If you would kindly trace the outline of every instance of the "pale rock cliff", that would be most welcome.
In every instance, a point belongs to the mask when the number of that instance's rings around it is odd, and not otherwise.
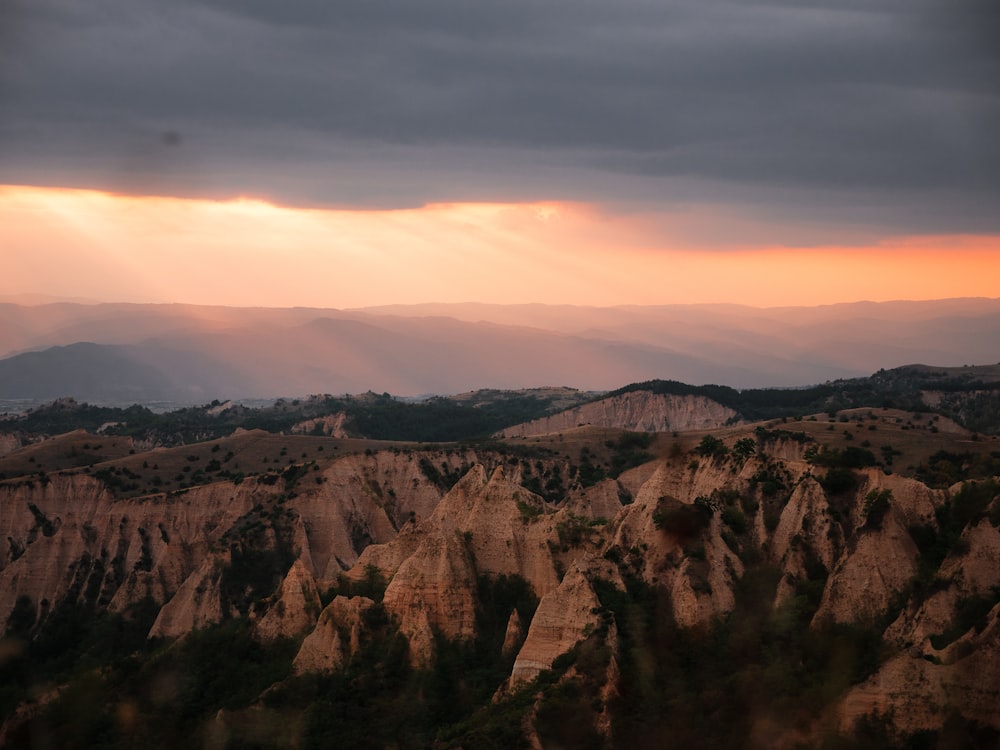
[[[191,631],[221,622],[224,616],[220,586],[223,568],[229,561],[227,553],[206,557],[196,571],[184,580],[176,594],[162,607],[149,633],[150,638],[170,638],[182,636]]]
[[[371,564],[390,579],[384,601],[387,611],[399,618],[402,631],[410,641],[410,654],[414,664],[425,664],[433,655],[433,633],[437,631],[451,638],[468,639],[475,636],[475,615],[477,604],[477,576],[517,575],[525,579],[540,597],[560,585],[552,549],[558,514],[552,514],[542,499],[507,477],[499,466],[488,478],[484,466],[476,465],[452,488],[425,522],[407,526],[392,542],[367,548],[350,575],[359,578]]]
[[[992,524],[988,518],[983,518],[974,524],[970,524],[962,534],[961,543],[967,546],[967,551],[963,554],[950,556],[943,562],[938,577],[954,581],[963,595],[988,594],[995,587],[1000,586],[1000,530]]]
[[[627,561],[637,569],[642,579],[651,584],[665,587],[671,591],[674,615],[678,623],[686,626],[706,622],[716,615],[730,611],[735,603],[733,587],[743,572],[743,564],[722,538],[722,525],[715,515],[692,538],[684,538],[657,527],[656,515],[683,506],[691,506],[696,498],[711,492],[712,476],[716,488],[732,481],[733,475],[719,462],[704,462],[696,472],[663,461],[640,488],[633,503],[625,506],[610,530],[612,546],[627,554]],[[694,558],[685,553],[696,547],[700,553]]]
[[[911,526],[934,524],[934,508],[947,499],[947,492],[928,488],[920,482],[895,475],[887,475],[875,468],[859,471],[859,486],[847,500],[839,517],[823,490],[811,474],[811,467],[802,463],[788,462],[784,465],[795,479],[794,488],[770,540],[771,556],[785,571],[777,592],[777,603],[782,602],[795,593],[795,585],[806,579],[808,566],[820,563],[830,574],[817,619],[829,618],[840,622],[867,621],[887,608],[896,594],[904,590],[916,569],[917,549],[908,532]],[[891,492],[888,510],[881,524],[867,524],[865,505],[870,493]],[[761,518],[757,527],[758,538],[766,539]]]
[[[643,484],[645,484],[660,467],[660,463],[655,461],[651,461],[636,467],[628,470],[619,475],[617,479],[617,484],[625,490],[630,498],[634,498],[639,491]]]
[[[942,564],[936,576],[936,590],[917,606],[907,606],[885,632],[885,637],[902,648],[914,648],[920,653],[942,659],[943,653],[934,648],[929,637],[944,633],[952,627],[959,601],[971,597],[995,597],[995,591],[1000,585],[1000,530],[993,526],[986,517],[966,528],[962,535],[959,548],[951,553]]]
[[[288,503],[302,518],[313,575],[319,580],[333,580],[342,572],[354,566],[363,550],[370,544],[383,544],[396,537],[397,531],[412,519],[427,518],[436,507],[444,492],[426,476],[416,455],[404,452],[381,451],[370,454],[349,455],[339,459],[323,471],[302,480],[299,495]],[[472,454],[442,453],[429,454],[428,460],[457,472],[473,460]]]
[[[292,515],[290,522],[296,564],[293,568],[291,586],[304,585],[309,591],[301,596],[281,591],[258,623],[258,632],[262,639],[290,634],[288,628],[303,633],[314,626],[319,607],[316,579],[333,582],[351,563],[356,562],[358,553],[370,544],[393,540],[397,535],[396,523],[404,523],[404,529],[414,526],[410,520],[432,512],[440,500],[441,490],[426,477],[414,455],[398,452],[379,452],[341,457],[323,471],[308,475],[297,484],[295,496],[284,503]],[[157,635],[174,635],[191,620],[176,614],[177,609],[191,608],[200,612],[202,599],[193,600],[186,589],[170,600],[164,609],[166,620],[153,629]],[[465,459],[457,455],[435,454],[435,461],[458,468]],[[273,549],[278,543],[273,533],[267,534]]]
[[[734,585],[742,577],[744,570],[742,562],[721,537],[721,523],[718,518],[714,518],[704,540],[704,561],[685,556],[673,575],[667,575],[665,584],[670,587],[674,618],[681,627],[691,627],[709,622],[712,618],[731,611],[735,605]]]
[[[603,559],[588,557],[579,560],[569,569],[559,586],[542,597],[528,630],[524,643],[516,657],[510,680],[511,688],[533,679],[542,671],[550,668],[555,659],[569,650],[600,625],[601,604],[591,583],[592,577],[601,577],[624,589],[618,570]]]
[[[362,618],[365,612],[374,605],[373,601],[365,597],[353,597],[337,596],[320,614],[314,629],[304,639],[294,660],[293,667],[297,673],[329,671],[342,667],[359,649],[364,626]]]
[[[910,526],[935,523],[935,508],[947,500],[950,491],[931,489],[919,481],[894,474],[887,475],[877,468],[868,468],[861,471],[863,477],[862,485],[858,491],[855,512],[856,525],[860,526],[864,521],[860,516],[866,495],[871,491],[888,490],[892,492],[892,505],[901,516],[901,522],[906,526]]]
[[[338,413],[310,419],[297,423],[289,429],[292,434],[322,435],[337,438],[345,438],[349,437],[344,427],[348,417],[343,411]]]
[[[668,594],[677,625],[697,628],[734,609],[745,559],[781,570],[775,607],[804,590],[799,585],[809,578],[820,603],[811,624],[817,629],[830,621],[870,627],[896,617],[882,637],[895,654],[843,697],[833,718],[843,728],[876,709],[908,732],[939,727],[951,711],[999,728],[1000,630],[994,587],[1000,586],[1000,530],[994,526],[996,503],[966,527],[929,586],[915,593],[896,616],[902,595],[928,585],[919,564],[915,527],[938,528],[935,510],[960,488],[941,490],[874,468],[853,471],[858,487],[835,495],[824,490],[824,469],[804,461],[801,442],[781,440],[757,444],[760,453],[749,458],[680,456],[651,462],[589,487],[573,486],[553,504],[521,485],[556,467],[557,459],[524,460],[489,453],[388,451],[342,456],[290,486],[272,476],[217,483],[178,494],[118,500],[91,476],[53,474],[47,483],[0,483],[0,624],[5,622],[19,596],[28,596],[39,615],[68,597],[123,611],[146,595],[163,604],[150,636],[174,637],[235,615],[234,594],[224,587],[228,566],[242,549],[265,550],[293,563],[275,592],[256,592],[251,615],[258,639],[297,637],[308,631],[293,665],[298,673],[341,668],[365,640],[370,599],[339,596],[319,614],[319,590],[340,576],[361,581],[377,569],[388,582],[382,606],[409,641],[412,663],[430,665],[437,636],[466,640],[475,638],[482,577],[521,576],[541,600],[530,623],[523,612],[500,613],[508,618],[503,651],[516,656],[508,688],[530,680],[598,628],[615,644],[615,627],[594,590],[599,578],[621,588],[626,573]],[[956,625],[963,602],[978,597],[991,611],[961,634]]]
[[[398,537],[387,545],[368,547],[351,574],[357,576],[364,566],[375,565],[388,577],[392,577],[405,560],[416,553],[428,538],[447,539],[460,537],[471,556],[477,574],[515,574],[524,577],[540,596],[558,585],[558,578],[547,542],[551,537],[554,525],[547,513],[546,503],[539,497],[505,476],[503,469],[498,467],[488,479],[483,465],[475,465],[443,499],[427,521],[402,531]]]
[[[829,502],[821,486],[811,476],[807,476],[796,485],[788,502],[782,510],[777,526],[770,541],[771,556],[780,566],[784,574],[780,580],[776,596],[776,603],[784,602],[795,593],[795,583],[807,578],[809,565],[818,562],[828,571],[833,570],[844,548],[844,541],[842,529],[832,518]],[[762,519],[757,533],[762,534],[763,523]]]
[[[484,468],[480,465],[472,469],[441,502],[429,522],[443,533],[462,534],[466,540],[478,574],[503,575],[519,575],[528,581],[540,597],[558,585],[559,580],[547,542],[551,538],[554,522],[544,501],[505,475],[504,469],[498,466],[487,481]]]
[[[937,654],[930,640],[931,636],[943,633],[949,628],[954,618],[955,608],[959,595],[957,588],[952,585],[945,589],[931,594],[927,599],[915,606],[912,602],[906,606],[884,632],[883,637],[898,647],[910,650],[914,656]]]
[[[409,640],[411,662],[417,665],[428,665],[434,654],[434,630],[452,639],[470,639],[475,636],[476,574],[473,560],[462,536],[456,533],[426,537],[413,555],[402,563],[386,589],[383,602],[386,610],[399,618],[401,631]]]
[[[916,573],[919,553],[905,526],[905,520],[893,505],[883,518],[880,528],[867,528],[860,531],[831,572],[827,582],[819,608],[813,621],[820,622],[828,619],[837,622],[865,622],[873,620],[888,610],[893,598],[904,589]]]
[[[264,477],[248,477],[239,484],[219,482],[176,493],[127,499],[116,498],[101,481],[84,474],[53,474],[45,481],[0,483],[0,617],[2,629],[19,597],[28,596],[39,618],[68,597],[94,602],[120,612],[147,596],[162,605],[178,595],[189,576],[194,578],[157,628],[157,634],[176,633],[186,624],[219,618],[214,609],[206,611],[204,562],[240,536],[240,529],[265,521],[288,490],[281,481],[273,482]],[[360,552],[369,544],[394,540],[400,527],[408,531],[418,519],[430,517],[444,491],[428,478],[414,454],[386,451],[340,457],[322,471],[308,473],[296,483],[294,496],[283,501],[282,523],[287,525],[293,553],[311,577],[331,581],[355,563]],[[439,466],[458,473],[473,460],[472,454],[453,452],[423,454]],[[264,535],[272,549],[277,544],[273,529]],[[178,612],[187,606],[194,609],[187,616]]]
[[[815,551],[820,560],[828,570],[832,569],[838,555],[838,550],[828,543],[834,527],[827,498],[821,486],[811,477],[807,477],[796,485],[787,503],[782,510],[778,524],[774,531],[770,541],[772,554],[777,560],[784,560],[795,551],[794,548],[802,544]]]
[[[792,439],[766,439],[760,442],[759,449],[764,453],[774,459],[785,462],[800,462],[804,461],[805,453],[811,445],[809,442],[802,442]]]
[[[195,488],[176,496],[119,500],[114,498],[99,481],[86,475],[52,475],[47,483],[36,482],[32,485],[0,484],[0,536],[8,545],[0,562],[0,625],[6,623],[17,597],[29,596],[40,616],[43,600],[52,608],[65,598],[88,598],[117,611],[148,595],[162,602],[178,590],[182,582],[196,570],[219,539],[255,503],[256,482],[248,480],[238,487],[226,482]]]
[[[412,522],[402,527],[396,537],[388,543],[371,545],[365,548],[359,557],[355,566],[345,574],[349,579],[360,580],[366,575],[366,571],[371,567],[376,569],[387,579],[391,579],[402,564],[416,552],[425,538],[425,531]]]
[[[969,632],[948,650],[952,653],[942,660],[904,651],[892,657],[870,678],[850,690],[838,707],[838,719],[842,730],[849,731],[862,716],[875,713],[887,719],[898,731],[910,734],[922,730],[937,730],[952,713],[994,728],[1000,727],[1000,603],[992,608],[987,618],[988,624],[981,633]]]
[[[511,613],[506,628],[502,651],[504,655],[515,653],[520,649],[523,644],[525,635],[524,628],[521,617],[516,607]]]
[[[348,575],[356,579],[363,577],[367,566],[374,566],[390,579],[404,561],[413,554],[426,536],[432,534],[461,532],[471,546],[480,573],[517,574],[546,589],[556,582],[550,559],[539,560],[532,550],[544,547],[552,531],[552,525],[544,523],[548,509],[542,499],[521,485],[520,466],[509,466],[488,475],[485,465],[478,463],[471,466],[445,497],[435,501],[433,513],[412,515],[389,544],[373,544],[365,548]],[[467,458],[477,458],[472,454],[465,454],[460,465],[453,459],[453,469],[460,469]],[[602,500],[598,500],[603,510],[614,509]],[[537,517],[526,516],[525,511],[537,513]]]
[[[734,423],[740,416],[733,410],[703,396],[658,394],[647,391],[634,391],[576,407],[526,423],[504,429],[499,435],[506,438],[525,437],[562,432],[589,425],[596,427],[652,432],[664,432],[714,428]]]
[[[4,456],[17,450],[21,447],[21,440],[17,435],[9,433],[0,433],[0,456]]]
[[[314,627],[321,608],[320,596],[314,579],[301,560],[296,560],[284,578],[273,602],[269,605],[265,614],[255,624],[254,629],[256,637],[265,641],[272,641],[282,637],[294,638],[308,631]]]
[[[566,502],[565,509],[575,514],[591,518],[614,519],[623,508],[622,499],[622,490],[628,491],[615,479],[605,479],[590,487],[571,493]]]
[[[690,464],[660,462],[635,493],[635,502],[625,507],[612,527],[611,545],[623,551],[643,549],[642,555],[629,555],[647,582],[668,587],[672,593],[677,623],[690,626],[732,609],[734,584],[742,575],[743,565],[725,540],[725,527],[719,523],[720,506],[715,494],[721,490],[752,501],[755,511],[746,513],[752,544],[761,548],[783,571],[775,603],[784,602],[819,564],[829,573],[816,621],[831,619],[840,622],[867,621],[883,613],[916,573],[918,551],[907,530],[913,525],[934,524],[934,509],[948,498],[946,491],[929,489],[917,481],[871,469],[858,471],[859,488],[838,504],[847,504],[840,515],[831,507],[829,498],[812,474],[816,467],[801,461],[776,461],[770,451],[795,441],[784,441],[766,446],[769,455],[753,457],[741,464],[729,458],[709,457]],[[715,508],[711,521],[696,539],[681,539],[657,529],[653,515],[698,500]],[[868,493],[890,490],[889,508],[880,524],[866,527],[865,506]],[[751,480],[763,470],[781,473],[785,487],[775,498],[765,498]],[[765,523],[765,507],[777,501],[781,503],[773,533]],[[992,558],[984,552],[984,569]],[[697,557],[687,554],[692,547],[698,550]]]
[[[746,480],[756,469],[757,463],[752,459],[741,467],[735,467],[723,459],[717,457],[697,459],[697,469],[691,469],[689,462],[678,463],[667,461],[652,462],[654,469],[634,494],[636,503],[655,504],[659,497],[672,497],[689,504],[699,497],[707,497],[717,490],[729,487],[745,486]]]

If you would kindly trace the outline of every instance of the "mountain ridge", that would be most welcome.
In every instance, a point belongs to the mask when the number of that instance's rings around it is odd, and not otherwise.
[[[148,396],[162,402],[187,391],[189,403],[197,403],[199,393],[214,398],[259,398],[372,390],[406,395],[454,393],[482,387],[519,388],[545,383],[605,391],[624,383],[666,377],[693,383],[726,383],[737,387],[802,386],[917,362],[940,364],[1000,362],[1000,344],[993,333],[1000,328],[1000,300],[974,299],[897,303],[862,303],[824,308],[747,308],[735,306],[586,307],[477,305],[441,305],[344,310],[303,308],[227,308],[211,306],[60,303],[35,307],[0,304],[0,399],[23,399],[27,391],[13,387],[13,370],[37,361],[36,373],[59,371],[65,367],[59,348],[86,341],[101,346],[130,346],[125,369],[153,365],[157,381],[179,384]],[[97,400],[100,388],[83,389],[68,375],[43,396]],[[114,380],[114,367],[109,365],[105,378]]]

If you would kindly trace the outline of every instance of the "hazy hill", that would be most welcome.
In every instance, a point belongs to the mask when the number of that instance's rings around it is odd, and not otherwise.
[[[601,391],[629,382],[666,378],[693,383],[724,383],[734,387],[801,386],[916,362],[935,365],[1000,362],[1000,300],[975,299],[926,302],[862,303],[811,308],[754,308],[720,305],[601,308],[533,305],[432,305],[354,310],[235,308],[174,305],[68,304],[0,305],[0,399],[75,397],[100,401],[161,400],[201,401],[218,398],[382,391],[403,395],[462,392],[476,388],[517,388],[558,385]],[[84,350],[60,349],[85,342],[95,346],[86,350],[86,367],[74,365]]]

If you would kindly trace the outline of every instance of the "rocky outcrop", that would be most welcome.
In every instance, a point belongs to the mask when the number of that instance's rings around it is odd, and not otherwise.
[[[310,419],[297,423],[291,427],[290,432],[294,434],[320,435],[337,438],[348,438],[345,426],[347,415],[344,411],[338,413]]]
[[[477,575],[517,575],[527,580],[538,595],[542,596],[559,584],[559,578],[547,541],[551,538],[556,520],[549,514],[551,510],[543,500],[507,476],[500,466],[487,479],[485,469],[480,465],[472,469],[441,502],[430,520],[431,526],[440,534],[461,534],[473,559]]]
[[[902,591],[917,572],[918,550],[902,521],[901,515],[890,508],[879,527],[861,530],[831,572],[814,620],[821,622],[828,619],[837,622],[872,622],[886,612],[895,597]]]
[[[606,585],[656,593],[656,617],[673,618],[672,627],[703,629],[729,612],[742,612],[748,590],[766,592],[759,607],[775,606],[790,627],[852,624],[845,632],[881,635],[885,646],[869,678],[838,697],[825,716],[842,728],[875,710],[891,716],[901,732],[938,728],[951,712],[1000,728],[993,685],[1000,681],[1000,644],[996,590],[1000,583],[999,499],[983,498],[963,529],[947,528],[939,510],[961,487],[939,490],[877,468],[855,469],[839,492],[828,480],[826,468],[805,461],[801,443],[738,430],[720,436],[731,449],[738,436],[756,435],[756,450],[685,455],[681,450],[590,486],[573,483],[572,455],[506,453],[386,450],[345,456],[295,471],[214,484],[167,495],[117,500],[99,480],[87,476],[54,473],[45,481],[0,482],[0,623],[25,596],[39,619],[62,601],[84,601],[122,612],[147,595],[163,605],[149,635],[170,638],[237,616],[248,616],[259,641],[305,637],[293,664],[298,673],[339,669],[371,638],[400,628],[414,666],[430,667],[441,637],[469,641],[486,634],[513,665],[507,689],[528,683],[583,640],[610,656],[604,704],[615,688],[617,616],[624,611],[601,605]],[[515,577],[539,598],[537,610],[514,608],[497,578]],[[380,592],[379,577],[387,581],[382,602],[338,595],[321,613],[319,590]],[[566,490],[549,501],[525,488],[555,475]],[[274,576],[252,586],[249,560],[273,560]],[[560,666],[560,680],[590,677]],[[919,554],[934,545],[933,571]],[[603,731],[610,731],[610,715],[600,711]]]
[[[0,537],[8,546],[0,562],[0,625],[5,624],[18,597],[27,596],[41,618],[43,601],[53,608],[66,598],[87,600],[114,610],[124,610],[128,605],[150,595],[161,603],[178,591],[182,583],[197,570],[226,531],[253,506],[260,491],[251,479],[237,487],[227,482],[196,488],[175,496],[116,500],[100,481],[83,475],[52,475],[47,483],[0,485]]]
[[[848,497],[837,496],[835,506],[805,464],[787,463],[786,467],[794,478],[794,487],[770,539],[770,554],[784,572],[778,588],[776,603],[784,602],[795,593],[797,584],[814,577],[829,575],[823,601],[817,616],[841,622],[867,621],[885,611],[896,596],[905,589],[916,570],[918,551],[909,534],[910,527],[934,523],[934,508],[946,500],[947,492],[931,489],[913,480],[872,469],[859,471],[859,485]],[[885,494],[887,507],[881,520],[868,519],[866,506],[871,496]],[[762,518],[758,518],[758,537],[767,539]]]
[[[535,678],[541,672],[550,668],[555,659],[568,651],[601,624],[601,603],[591,583],[591,577],[601,577],[624,589],[618,570],[605,561],[592,558],[578,560],[568,571],[559,586],[542,598],[528,630],[527,636],[515,660],[510,682],[512,688]]]
[[[314,629],[304,639],[294,660],[293,667],[297,673],[331,671],[339,668],[359,650],[364,627],[363,614],[375,604],[372,600],[365,597],[353,597],[337,596],[320,614]]]
[[[314,579],[301,560],[296,560],[286,575],[279,589],[262,618],[255,623],[254,630],[258,638],[265,641],[271,641],[281,638],[294,638],[312,629],[316,622],[321,608],[320,596]]]
[[[934,646],[943,633],[952,631],[960,603],[975,599],[995,599],[1000,588],[1000,531],[984,518],[966,528],[956,549],[946,558],[936,576],[935,590],[923,600],[905,607],[885,632],[885,638],[899,647],[913,650],[932,659],[941,659],[944,653]]]
[[[413,555],[402,563],[386,590],[383,604],[387,611],[399,618],[401,632],[409,639],[411,660],[414,664],[427,665],[434,655],[434,631],[452,639],[471,639],[475,634],[476,588],[476,574],[474,562],[462,536],[457,534],[427,536]]]
[[[443,466],[457,473],[475,459],[471,454],[438,452],[422,454],[384,451],[346,456],[334,462],[321,472],[302,480],[300,492],[289,504],[303,519],[302,527],[314,576],[320,580],[330,580],[354,566],[363,550],[371,544],[383,544],[395,538],[399,530],[413,521],[430,517],[445,492],[427,476],[428,464],[437,471]]]
[[[861,526],[866,520],[861,515],[866,497],[870,492],[887,490],[892,493],[891,504],[899,516],[901,523],[907,527],[935,523],[935,509],[949,498],[949,491],[932,489],[917,480],[894,474],[886,474],[876,467],[862,470],[863,479],[857,493],[854,511],[855,526]]]
[[[809,579],[811,572],[810,568],[820,564],[825,571],[831,571],[839,559],[844,548],[844,536],[840,525],[833,519],[828,499],[822,488],[814,478],[808,476],[797,484],[780,515],[778,523],[770,540],[770,550],[774,560],[779,564],[784,574],[779,582],[775,603],[782,603],[795,594],[796,583]]]
[[[585,426],[653,432],[664,432],[714,428],[739,421],[739,415],[733,410],[703,396],[658,394],[647,391],[633,391],[577,407],[503,430],[498,434],[507,438],[524,437],[562,432]]]
[[[971,631],[952,647],[952,658],[943,660],[936,657],[905,651],[892,657],[870,678],[850,690],[838,707],[838,720],[843,731],[849,731],[861,717],[876,714],[889,721],[898,734],[913,734],[922,730],[937,730],[953,714],[988,726],[1000,729],[1000,605],[996,605],[987,617],[989,624],[980,634]]]
[[[516,653],[523,644],[525,634],[521,616],[516,608],[511,613],[506,627],[504,641],[502,647],[502,653],[505,655]]]
[[[942,564],[939,576],[944,579],[954,581],[963,595],[978,595],[987,594],[1000,585],[1000,530],[987,517],[967,526],[959,542],[966,551],[962,554],[952,555]],[[1000,504],[999,500],[994,500],[994,504]]]
[[[616,480],[612,479],[607,479],[576,493],[571,493],[566,502],[566,509],[572,513],[590,518],[614,519],[623,507],[622,501],[623,497],[631,499],[631,493]]]
[[[9,433],[0,433],[0,456],[4,456],[17,450],[21,447],[21,440],[17,435]]]
[[[176,594],[162,607],[149,633],[150,638],[170,638],[182,636],[189,632],[220,622],[223,617],[222,600],[220,586],[223,569],[229,562],[228,555],[206,557],[195,572],[184,580]]]
[[[556,522],[542,499],[506,477],[502,468],[497,468],[488,479],[484,467],[477,464],[456,484],[426,521],[403,530],[398,537],[388,544],[366,548],[351,575],[359,578],[369,566],[376,566],[390,581],[385,594],[385,608],[400,619],[402,632],[410,639],[411,660],[421,665],[432,657],[434,631],[451,638],[468,639],[475,635],[477,576],[519,575],[541,596],[560,584],[550,545]]]
[[[0,630],[20,597],[28,597],[38,618],[67,598],[85,600],[118,612],[148,596],[161,605],[180,595],[157,628],[157,635],[178,634],[189,625],[208,623],[229,615],[205,603],[206,591],[212,590],[204,565],[213,568],[219,564],[218,552],[240,537],[244,529],[272,523],[281,497],[281,523],[287,526],[291,552],[311,578],[333,580],[357,561],[358,554],[371,543],[385,543],[433,512],[444,491],[425,474],[420,458],[457,473],[471,461],[470,454],[378,452],[345,456],[299,479],[291,499],[284,498],[290,488],[264,477],[248,477],[238,484],[220,482],[175,493],[128,499],[117,499],[99,480],[83,474],[53,474],[44,481],[1,483],[0,491]],[[275,545],[274,531],[269,531],[270,546]]]
[[[674,616],[678,623],[687,626],[703,623],[732,609],[735,601],[733,592],[736,581],[742,575],[743,564],[722,538],[722,526],[718,517],[708,511],[702,512],[693,507],[697,498],[706,496],[697,491],[709,485],[707,476],[714,476],[718,486],[732,482],[732,476],[724,466],[705,463],[696,473],[663,462],[638,492],[633,503],[626,506],[612,526],[610,546],[624,553],[627,561],[647,583],[670,590]],[[694,527],[676,531],[662,520],[673,512],[690,513],[695,520]]]

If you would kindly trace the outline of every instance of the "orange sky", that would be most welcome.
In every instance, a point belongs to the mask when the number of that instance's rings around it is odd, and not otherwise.
[[[861,300],[926,299],[967,296],[1000,297],[1000,237],[898,237],[873,246],[781,248],[759,246],[692,248],[691,214],[703,222],[725,222],[729,217],[704,206],[672,222],[641,215],[612,214],[583,204],[443,204],[408,210],[378,211],[309,210],[281,207],[254,200],[213,201],[117,196],[94,191],[10,186],[0,187],[0,295],[32,293],[107,301],[145,301],[235,305],[345,307],[426,302],[560,303],[601,305],[730,302],[762,306],[826,304]]]

